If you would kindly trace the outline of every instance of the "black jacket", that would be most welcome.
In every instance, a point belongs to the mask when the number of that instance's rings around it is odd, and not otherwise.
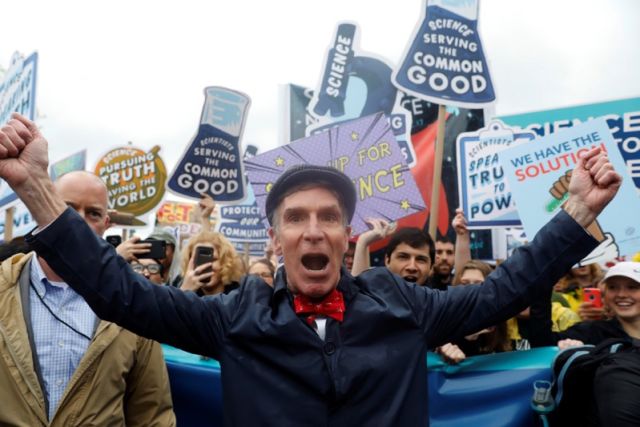
[[[109,244],[97,238],[80,217],[69,209],[50,225],[29,240],[35,249],[64,280],[84,297],[98,316],[116,323],[136,333],[185,350],[216,358],[221,363],[224,397],[225,425],[332,426],[428,426],[426,348],[445,343],[511,317],[529,305],[534,296],[541,291],[548,293],[555,282],[575,263],[596,246],[596,242],[563,211],[537,235],[530,246],[521,248],[481,285],[455,287],[443,292],[407,283],[384,268],[371,269],[355,279],[343,269],[338,288],[344,294],[346,309],[343,323],[328,320],[325,342],[294,312],[284,270],[280,268],[273,289],[256,277],[244,278],[239,289],[231,293],[201,298],[172,287],[153,286],[131,269]],[[80,259],[75,255],[79,252],[86,254]]]

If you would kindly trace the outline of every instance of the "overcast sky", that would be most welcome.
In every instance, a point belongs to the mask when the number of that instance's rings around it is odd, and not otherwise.
[[[258,145],[263,151],[278,145],[279,122],[278,84],[290,83],[316,87],[326,50],[339,20],[359,23],[361,49],[384,57],[397,64],[424,7],[423,0],[381,1],[368,0],[196,1],[42,1],[4,1],[0,9],[0,64],[6,68],[13,52],[39,52],[37,106],[43,118],[38,121],[50,143],[52,161],[86,147],[91,168],[99,155],[128,141],[145,150],[159,143],[169,171],[195,132],[203,102],[203,88],[212,84],[247,92],[252,101],[243,141]],[[497,94],[496,113],[508,114],[640,96],[640,24],[640,0],[591,1],[587,0],[483,0],[480,5],[480,32]]]

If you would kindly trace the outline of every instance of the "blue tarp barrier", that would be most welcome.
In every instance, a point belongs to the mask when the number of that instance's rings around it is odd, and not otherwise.
[[[536,417],[530,406],[534,381],[542,379],[549,380],[551,376],[550,365],[557,351],[556,347],[546,347],[533,350],[472,357],[455,366],[443,363],[437,354],[429,354],[427,358],[429,369],[429,409],[431,426],[463,426],[484,427],[512,426],[516,427],[537,426]],[[168,346],[163,346],[169,374],[175,410],[179,426],[193,427],[222,425],[222,393],[220,377],[220,366],[216,360],[204,360],[200,357]],[[259,396],[247,396],[247,398],[259,398]]]

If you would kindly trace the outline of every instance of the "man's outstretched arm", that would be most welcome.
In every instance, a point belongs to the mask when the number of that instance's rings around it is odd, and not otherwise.
[[[227,317],[223,314],[234,311],[227,306],[235,304],[236,299],[229,296],[212,299],[203,299],[171,287],[161,287],[152,284],[142,276],[133,272],[125,261],[117,255],[112,247],[93,232],[81,217],[68,207],[57,194],[47,172],[48,161],[47,143],[33,122],[16,114],[8,124],[0,129],[0,177],[8,182],[30,211],[40,229],[35,238],[31,237],[30,242],[38,254],[79,294],[83,297],[98,316],[102,319],[114,322],[142,336],[171,344],[186,350],[216,357],[221,341]]]

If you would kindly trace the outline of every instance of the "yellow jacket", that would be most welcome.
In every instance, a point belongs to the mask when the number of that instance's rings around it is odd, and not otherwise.
[[[563,331],[581,321],[580,317],[570,309],[561,305],[560,303],[552,302],[551,316],[552,318],[552,332],[558,332]],[[507,321],[507,333],[510,340],[521,340],[522,338],[519,332],[518,327],[517,318],[513,317]]]
[[[139,337],[112,323],[101,321],[87,350],[82,358],[67,387],[52,420],[47,420],[43,391],[34,368],[33,357],[23,313],[19,283],[22,270],[28,267],[32,255],[18,254],[4,261],[0,266],[0,426],[22,426],[26,427],[55,426],[65,427],[72,426],[174,426],[175,422],[166,367],[159,343]]]

